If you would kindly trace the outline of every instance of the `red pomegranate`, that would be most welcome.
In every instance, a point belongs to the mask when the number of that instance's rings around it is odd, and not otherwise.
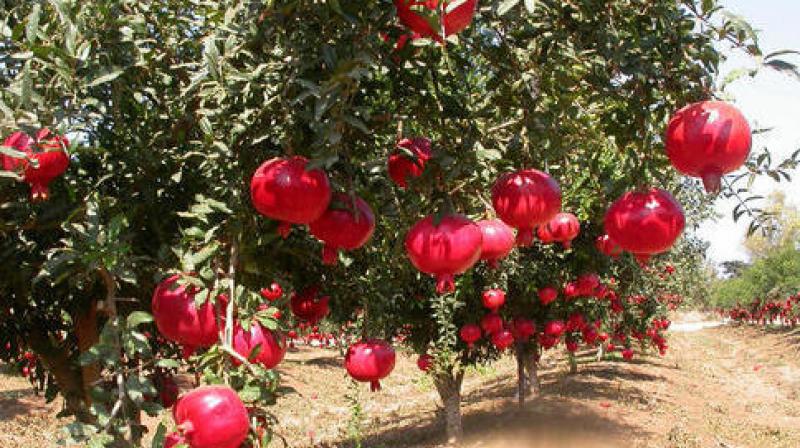
[[[448,12],[449,5],[455,0],[443,0],[441,7],[444,14],[441,18],[438,11],[439,5],[439,0],[394,0],[400,22],[416,34],[422,37],[427,37],[442,42],[442,28],[445,36],[456,34],[467,28],[471,22],[475,13],[477,5],[477,0],[466,0]],[[432,27],[432,22],[438,25]]]
[[[179,398],[173,410],[173,416],[178,427],[178,431],[190,448],[239,448],[246,438],[249,430],[249,420],[246,408],[235,391],[227,386],[204,386],[193,390]]]
[[[263,327],[257,322],[252,322],[249,331],[245,331],[241,325],[237,324],[234,329],[233,340],[233,347],[235,351],[252,362],[260,364],[267,369],[271,369],[277,366],[283,359],[287,350],[285,337],[281,333],[272,331]],[[238,365],[239,361],[233,358],[233,363]],[[252,356],[254,352],[258,353]]]
[[[642,192],[636,191],[628,192],[613,203],[606,213],[605,218],[605,233],[623,249],[632,253],[641,261],[646,260],[649,256],[669,250],[684,229],[685,219],[681,206],[666,190],[654,188]]]
[[[482,240],[481,229],[472,221],[460,214],[451,214],[442,217],[437,226],[433,216],[429,216],[421,220],[411,228],[405,239],[405,248],[411,263],[419,270],[436,277],[438,294],[455,291],[454,275],[464,272],[473,266],[480,257]]]
[[[622,252],[622,248],[617,244],[606,234],[597,237],[595,241],[595,245],[598,251],[607,256],[613,258],[617,258]]]
[[[571,241],[577,237],[580,231],[580,224],[577,218],[572,213],[557,213],[545,226],[552,241],[559,242],[562,244],[565,249],[569,249],[571,245]]]
[[[600,279],[598,275],[594,273],[588,273],[582,275],[578,277],[576,283],[578,290],[578,295],[585,296],[593,296],[598,288],[599,288],[601,283]]]
[[[390,178],[401,188],[407,188],[408,180],[421,176],[427,163],[432,157],[430,140],[423,137],[418,137],[411,139],[406,138],[399,141],[397,145],[401,150],[394,153],[388,158],[388,170]],[[411,155],[407,154],[407,150]]]
[[[186,442],[185,438],[178,433],[174,432],[166,435],[164,441],[164,448],[172,448],[177,446],[180,444],[185,444]]]
[[[503,174],[495,183],[492,189],[492,202],[497,215],[507,224],[518,229],[517,244],[523,246],[531,245],[533,238],[533,228],[538,225],[546,223],[561,210],[561,192],[557,183],[546,173],[532,169]]]
[[[489,313],[484,316],[481,320],[480,325],[484,333],[491,335],[503,329],[504,323],[502,317],[496,313]]]
[[[70,145],[66,137],[54,134],[48,129],[44,128],[39,131],[34,140],[22,132],[15,132],[4,141],[3,145],[25,153],[27,157],[37,162],[37,166],[24,159],[14,158],[4,154],[2,161],[4,171],[21,172],[23,181],[31,185],[31,200],[35,202],[47,200],[49,196],[49,184],[66,171],[69,165],[69,157],[64,149]]]
[[[578,350],[579,346],[577,342],[572,340],[569,340],[565,342],[566,348],[570,353],[574,353]]]
[[[269,288],[262,288],[260,292],[261,296],[271,302],[275,301],[283,295],[283,290],[281,286],[277,282],[273,282]]]
[[[632,360],[633,356],[634,356],[634,352],[632,349],[628,348],[624,349],[621,352],[623,359],[628,360]]]
[[[372,339],[359,342],[349,347],[345,359],[345,368],[353,379],[360,382],[370,382],[372,392],[380,390],[380,385],[379,381],[389,375],[395,366],[396,355],[394,350],[388,342],[378,339]]]
[[[535,334],[535,325],[532,320],[521,317],[516,317],[511,324],[511,331],[513,336],[515,340],[527,341],[532,336]]]
[[[558,297],[558,291],[556,288],[549,286],[542,288],[538,291],[538,295],[540,303],[545,306],[555,301]]]
[[[674,114],[669,123],[666,134],[666,152],[673,166],[684,174],[702,179],[706,191],[713,193],[719,192],[721,175],[734,171],[743,165],[749,155],[752,144],[751,129],[746,119],[738,109],[728,103],[717,101],[703,101],[686,106]]]
[[[580,294],[580,290],[578,286],[577,282],[568,282],[564,287],[564,293],[565,297],[570,298],[578,297]]]
[[[478,325],[472,324],[465,324],[460,330],[459,334],[461,339],[467,344],[470,349],[473,348],[475,342],[477,342],[482,337],[481,329]]]
[[[496,313],[498,309],[504,305],[505,301],[505,292],[500,289],[490,289],[483,292],[482,299],[484,307]]]
[[[305,170],[309,162],[305,157],[295,156],[288,158],[274,158],[264,162],[255,172],[250,184],[251,198],[254,206],[259,213],[269,218],[280,221],[279,230],[282,236],[286,237],[291,229],[291,224],[308,224],[320,218],[327,209],[331,198],[331,191],[327,175],[320,169]]]
[[[536,230],[536,236],[542,244],[549,244],[554,241],[553,237],[547,225],[539,225]]]
[[[544,330],[545,335],[556,338],[560,337],[564,332],[566,330],[566,326],[563,321],[559,320],[555,320],[546,322]]]
[[[477,223],[481,230],[482,236],[482,247],[480,259],[487,261],[490,268],[497,269],[499,261],[509,255],[515,244],[515,237],[513,229],[498,219],[477,221]]]
[[[329,305],[330,296],[325,296],[319,297],[320,291],[318,286],[311,286],[298,293],[293,293],[290,300],[290,307],[293,314],[300,320],[305,321],[312,325],[323,319],[330,312]]]
[[[368,204],[362,199],[344,194],[336,194],[332,198],[329,209],[318,219],[309,224],[309,229],[312,234],[324,243],[322,258],[324,264],[332,265],[337,263],[339,250],[352,250],[357,249],[364,245],[371,237],[375,228],[375,219],[372,211]]]
[[[199,347],[209,347],[219,340],[219,329],[216,318],[215,308],[211,301],[207,301],[198,308],[195,303],[195,296],[199,291],[190,286],[178,285],[179,275],[174,275],[161,282],[155,290],[152,300],[152,309],[155,322],[160,333],[167,339],[183,346],[186,354],[189,354]]]
[[[512,333],[508,330],[502,330],[491,334],[491,340],[492,344],[500,351],[504,351],[506,349],[514,343],[514,337]]]
[[[423,354],[418,357],[417,361],[417,365],[420,370],[424,372],[428,372],[433,364],[434,359],[431,355],[427,354]]]

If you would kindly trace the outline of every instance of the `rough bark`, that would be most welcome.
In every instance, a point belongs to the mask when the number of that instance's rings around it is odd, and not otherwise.
[[[602,360],[605,354],[605,346],[602,344],[600,344],[597,350],[596,359],[598,362]]]
[[[85,313],[79,313],[75,318],[75,329],[79,352],[83,353],[87,351],[99,341],[99,336],[97,322],[97,306],[95,301],[92,301],[88,309]],[[100,377],[100,369],[99,362],[82,366],[82,379],[84,387],[85,402],[89,405],[89,393],[92,386]]]
[[[66,411],[74,416],[80,421],[88,423],[92,422],[93,418],[89,412],[85,402],[87,398],[84,387],[82,371],[75,361],[70,358],[65,348],[55,346],[44,332],[35,332],[28,335],[28,341],[31,347],[39,356],[43,364],[51,373],[64,399]]]
[[[578,371],[576,358],[574,353],[570,352],[568,355],[569,365],[570,368],[569,371],[570,374],[576,374]]]
[[[524,343],[517,343],[516,352],[518,382],[517,386],[518,406],[523,407],[525,403],[525,396],[530,392],[530,388],[527,385],[527,376],[525,372],[526,356],[527,355]]]
[[[530,394],[535,397],[539,395],[541,391],[541,387],[540,382],[538,376],[538,365],[537,356],[538,346],[534,346],[534,354],[530,355],[525,358],[526,364],[526,369],[528,373],[528,389]]]
[[[461,387],[463,379],[463,370],[455,374],[449,373],[441,373],[435,377],[435,385],[444,406],[444,415],[446,426],[446,433],[449,444],[456,444],[460,442],[463,437],[463,430],[460,406],[461,400]]]

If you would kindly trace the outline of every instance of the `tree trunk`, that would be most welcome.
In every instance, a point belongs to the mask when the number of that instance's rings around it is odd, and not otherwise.
[[[538,346],[534,346],[534,354],[527,357],[526,360],[526,367],[528,374],[528,388],[530,393],[535,397],[539,395],[541,391],[541,387],[540,382],[538,376],[538,365],[537,356]]]
[[[578,370],[577,367],[577,363],[575,355],[573,352],[569,352],[568,354],[569,368],[570,366],[569,373],[572,374],[576,374]]]
[[[604,344],[600,344],[597,350],[596,359],[598,362],[602,360],[605,354],[604,352],[605,350],[605,346]]]
[[[75,318],[75,329],[79,352],[83,353],[99,342],[99,336],[97,322],[97,303],[93,300],[90,304],[89,309],[84,313],[78,314]],[[82,366],[82,379],[84,387],[85,401],[89,405],[89,393],[92,386],[100,377],[100,367],[98,362]]]
[[[516,348],[517,370],[518,378],[517,391],[519,407],[524,407],[526,394],[530,391],[526,384],[527,377],[525,372],[526,352],[524,344],[518,341]]]
[[[33,350],[39,355],[44,365],[51,373],[65,401],[65,407],[67,412],[73,415],[80,421],[89,423],[94,420],[86,405],[87,398],[84,387],[82,370],[69,357],[67,353],[63,348],[54,346],[44,332],[33,332],[28,335],[28,342]]]
[[[461,397],[461,388],[464,373],[463,370],[454,375],[451,373],[441,373],[435,377],[435,385],[443,404],[447,439],[449,444],[456,444],[460,442],[463,436],[463,430],[460,407]]]

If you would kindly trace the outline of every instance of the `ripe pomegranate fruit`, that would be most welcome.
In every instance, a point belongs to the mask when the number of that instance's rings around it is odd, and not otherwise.
[[[285,337],[279,332],[275,332],[263,327],[257,322],[252,322],[249,331],[245,331],[241,325],[237,324],[234,329],[233,340],[233,347],[235,351],[252,362],[260,364],[267,369],[271,369],[277,366],[283,359],[287,349]],[[241,363],[235,358],[231,361],[237,365]]]
[[[178,428],[179,438],[182,437],[191,448],[239,448],[246,438],[249,430],[249,422],[247,410],[235,391],[227,386],[203,386],[189,392],[179,398],[173,410],[173,416]]]
[[[532,320],[521,317],[516,317],[511,323],[511,331],[513,336],[515,340],[525,341],[529,340],[531,336],[535,335],[535,325]]]
[[[481,329],[478,325],[472,324],[465,324],[460,330],[459,334],[461,339],[467,344],[469,349],[473,348],[475,342],[477,342],[482,337]]]
[[[505,292],[500,289],[490,289],[483,292],[482,299],[484,307],[494,312],[496,312],[505,302]]]
[[[556,338],[560,337],[564,332],[566,330],[566,326],[563,321],[559,320],[553,320],[545,323],[544,333],[548,336]]]
[[[622,252],[622,248],[611,239],[608,235],[605,234],[598,237],[595,241],[595,245],[598,251],[607,256],[613,258],[617,258]]]
[[[395,366],[396,355],[394,350],[388,342],[378,339],[373,339],[355,343],[349,347],[345,359],[345,368],[353,379],[360,382],[370,382],[372,392],[380,390],[380,380],[389,375]]]
[[[477,0],[466,0],[448,12],[449,5],[455,1],[451,0],[442,0],[442,7],[443,17],[439,16],[439,0],[394,0],[400,22],[407,27],[414,33],[422,37],[427,37],[442,42],[442,30],[445,36],[456,34],[467,28],[471,22],[477,8]],[[433,27],[432,23],[438,24]]]
[[[570,353],[574,353],[578,350],[579,346],[577,342],[572,340],[569,340],[565,342],[566,348]]]
[[[161,282],[155,290],[152,300],[152,309],[155,322],[160,333],[167,339],[183,346],[185,354],[191,354],[197,347],[209,347],[218,341],[219,335],[219,329],[216,318],[215,308],[211,301],[207,301],[198,308],[195,303],[195,296],[199,291],[192,287],[178,284],[179,275],[174,275]]]
[[[508,330],[501,330],[496,332],[491,335],[491,342],[499,351],[503,351],[514,343],[514,337],[512,333]]]
[[[600,279],[598,275],[594,273],[588,273],[582,275],[578,277],[576,284],[578,289],[578,294],[584,296],[593,296],[596,291],[600,286]]]
[[[371,237],[375,228],[375,218],[369,205],[359,197],[354,198],[345,194],[336,194],[331,201],[329,209],[318,219],[309,224],[309,229],[312,234],[324,243],[322,255],[323,264],[332,265],[338,263],[338,250],[352,250],[357,249],[364,245]]]
[[[580,224],[577,218],[572,213],[564,213],[562,212],[553,217],[545,226],[552,240],[556,242],[560,242],[565,249],[569,249],[571,245],[571,241],[577,237],[580,231]]]
[[[515,244],[515,237],[513,229],[497,218],[490,220],[482,220],[477,222],[482,234],[482,247],[480,259],[487,261],[490,268],[497,269],[499,261],[509,255]]]
[[[550,231],[547,225],[539,225],[536,230],[536,236],[542,244],[549,244],[554,241],[553,236]]]
[[[531,245],[533,238],[533,227],[545,223],[555,216],[561,209],[561,192],[557,183],[546,173],[532,169],[528,169],[504,174],[496,181],[492,189],[492,200],[493,206],[499,218],[509,225],[518,229],[517,240],[517,245],[526,246]]]
[[[549,286],[539,289],[538,294],[539,300],[542,305],[545,306],[555,301],[558,297],[558,291],[556,288]]]
[[[666,133],[666,152],[673,166],[681,172],[687,175],[701,178],[707,192],[714,193],[719,192],[721,175],[734,171],[743,165],[749,156],[752,144],[751,129],[746,119],[738,109],[728,103],[717,101],[704,101],[688,105],[674,114],[668,125]]]
[[[417,365],[420,370],[424,372],[428,372],[433,364],[434,359],[431,355],[427,354],[423,354],[418,357],[417,361]]]
[[[481,320],[480,325],[484,333],[491,335],[502,330],[504,326],[504,323],[502,317],[496,313],[489,313],[484,316]]]
[[[621,248],[634,254],[640,262],[645,262],[652,255],[664,252],[670,249],[684,229],[685,219],[681,206],[666,190],[654,188],[642,192],[636,191],[628,192],[613,203],[606,213],[604,223],[606,232],[610,238],[618,244]]]
[[[300,320],[308,322],[310,325],[314,325],[325,317],[330,312],[329,303],[330,297],[326,295],[319,298],[320,290],[318,286],[310,286],[299,293],[297,292],[293,293],[290,300],[290,307],[293,314]]]
[[[331,191],[327,175],[320,169],[305,170],[309,162],[305,157],[295,156],[288,158],[273,158],[263,163],[255,172],[252,178],[250,188],[253,205],[259,213],[269,218],[280,221],[279,232],[283,237],[287,236],[291,229],[291,224],[308,224],[320,218],[327,209],[331,199]]]
[[[36,167],[26,159],[14,158],[4,154],[2,158],[3,169],[6,171],[21,172],[22,180],[31,186],[31,201],[35,202],[47,200],[49,196],[49,184],[66,171],[69,165],[69,157],[64,150],[70,144],[66,137],[54,134],[48,129],[44,128],[37,133],[34,139],[22,132],[15,132],[3,142],[3,146],[11,147],[26,154],[28,158],[37,162]]]
[[[632,359],[634,355],[634,351],[632,349],[628,348],[621,350],[622,357],[626,360],[630,360]]]
[[[453,292],[455,289],[454,276],[464,272],[473,266],[480,257],[482,240],[481,230],[474,222],[462,215],[452,214],[442,217],[437,226],[432,215],[421,220],[412,227],[405,239],[405,248],[411,263],[421,271],[435,276],[437,280],[437,293]]]
[[[391,179],[401,188],[407,188],[408,180],[421,176],[427,163],[432,157],[430,140],[423,137],[410,139],[406,138],[399,141],[397,147],[403,150],[406,150],[412,154],[413,158],[403,151],[397,151],[390,156],[388,160],[388,172]]]

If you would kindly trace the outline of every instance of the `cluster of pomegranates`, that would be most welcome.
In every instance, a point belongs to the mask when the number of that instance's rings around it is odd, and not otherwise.
[[[794,327],[800,324],[800,292],[783,300],[768,302],[763,302],[759,299],[754,299],[749,305],[738,305],[727,311],[721,310],[720,314],[729,318],[734,321],[756,325],[773,325],[777,324],[787,326]]]

